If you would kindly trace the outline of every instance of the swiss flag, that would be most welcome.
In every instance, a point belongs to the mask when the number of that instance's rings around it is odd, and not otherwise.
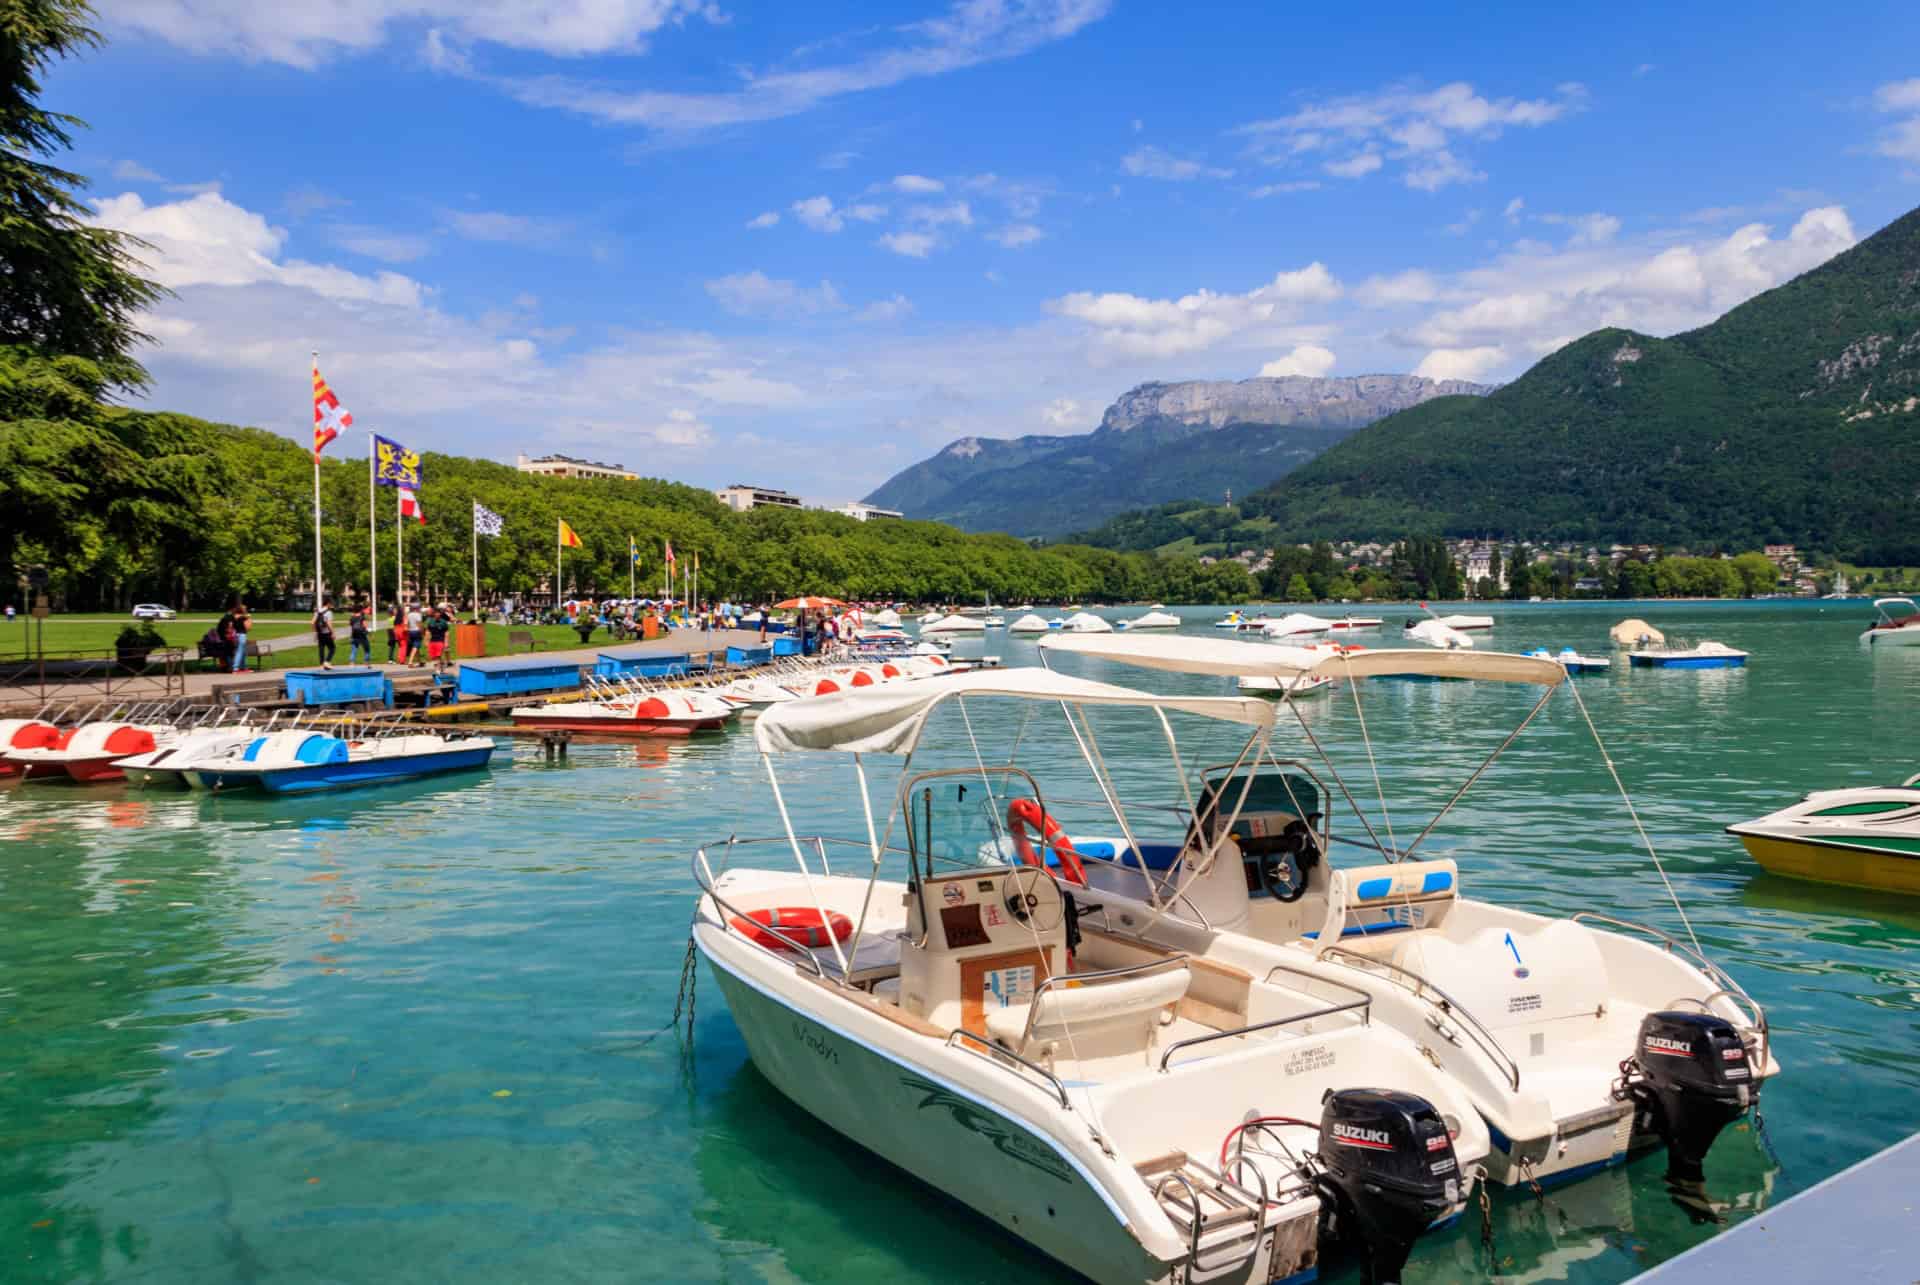
[[[420,524],[424,525],[426,521],[422,507],[414,492],[408,488],[402,487],[397,490],[398,497],[399,513],[401,517],[412,517]]]

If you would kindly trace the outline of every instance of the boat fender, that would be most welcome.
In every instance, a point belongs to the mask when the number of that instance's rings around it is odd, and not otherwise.
[[[826,912],[824,922],[820,910],[809,907],[777,907],[753,912],[730,919],[730,925],[756,943],[770,948],[792,950],[795,942],[811,948],[823,947],[847,939],[853,931],[852,921],[845,915],[837,912]]]
[[[1041,835],[1043,843],[1052,848],[1067,879],[1082,886],[1087,886],[1087,878],[1080,857],[1060,825],[1044,811],[1037,801],[1027,798],[1016,798],[1008,805],[1007,820],[1011,837],[1018,854],[1027,865],[1044,868],[1044,862],[1032,843],[1029,832]]]

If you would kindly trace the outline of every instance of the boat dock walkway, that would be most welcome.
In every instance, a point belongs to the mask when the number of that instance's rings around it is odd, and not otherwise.
[[[1910,1285],[1920,1277],[1914,1242],[1920,1230],[1920,1133],[1866,1159],[1708,1241],[1636,1277],[1631,1285],[1673,1285],[1701,1281],[1846,1281],[1854,1285]]]

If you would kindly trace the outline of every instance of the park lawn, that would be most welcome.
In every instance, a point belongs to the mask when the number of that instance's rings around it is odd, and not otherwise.
[[[576,630],[566,625],[506,626],[486,624],[487,658],[503,658],[508,656],[509,632],[526,632],[532,634],[540,653],[582,649]],[[318,665],[318,649],[312,646],[285,652],[271,654],[262,658],[263,667],[275,669],[306,668]],[[346,665],[349,654],[349,636],[343,627],[336,631],[336,652],[333,663],[337,666]],[[611,632],[603,628],[595,630],[586,645],[590,648],[626,645],[614,639]],[[383,628],[372,635],[375,662],[385,663],[387,659],[386,633]],[[449,634],[449,647],[451,651],[455,635]]]
[[[50,615],[44,622],[42,643],[42,627],[29,616],[18,617],[10,626],[0,619],[0,657],[31,654],[42,645],[48,655],[113,649],[118,632],[133,622],[130,617],[90,615]],[[221,613],[191,613],[174,620],[149,622],[170,645],[191,651],[202,636],[218,620]],[[310,617],[303,613],[255,614],[253,638],[263,640],[308,632]]]

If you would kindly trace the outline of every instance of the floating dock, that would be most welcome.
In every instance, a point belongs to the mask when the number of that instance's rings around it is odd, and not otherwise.
[[[1915,1237],[1920,1229],[1920,1134],[1916,1134],[1635,1278],[1631,1285],[1674,1285],[1702,1281],[1847,1281],[1851,1285],[1910,1284],[1917,1279]]]

